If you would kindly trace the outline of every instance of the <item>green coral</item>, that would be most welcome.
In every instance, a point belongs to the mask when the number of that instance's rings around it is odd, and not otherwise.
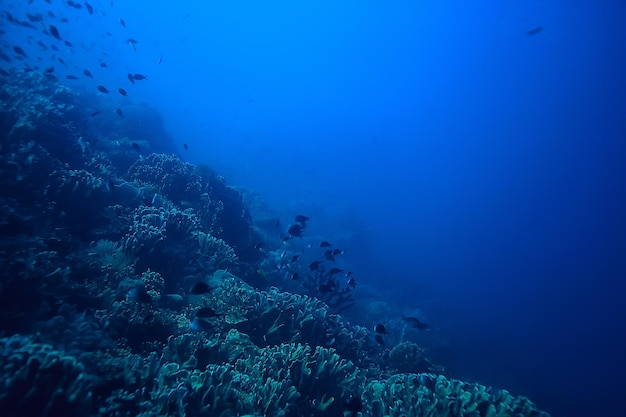
[[[477,417],[521,417],[525,416],[548,417],[547,413],[539,411],[534,404],[524,397],[514,397],[506,391],[498,390],[493,393],[489,388],[479,384],[471,384],[456,380],[449,380],[440,375],[426,374],[396,374],[385,380],[372,380],[367,383],[362,395],[363,405],[363,414],[374,417],[411,415],[417,417],[452,417],[456,416]]]

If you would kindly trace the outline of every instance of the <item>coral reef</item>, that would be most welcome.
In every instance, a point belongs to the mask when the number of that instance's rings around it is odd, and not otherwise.
[[[354,283],[339,269],[300,270],[284,261],[284,241],[270,242],[266,251],[259,236],[270,239],[277,226],[268,214],[264,230],[256,231],[240,193],[207,167],[190,165],[171,153],[174,147],[154,110],[130,105],[124,119],[94,118],[90,109],[108,106],[93,96],[79,94],[37,71],[13,70],[2,72],[0,115],[0,235],[0,368],[4,382],[0,391],[0,409],[5,416],[89,416],[116,417],[272,415],[293,417],[335,415],[368,416],[546,416],[528,400],[502,391],[443,377],[418,344],[403,340],[387,349],[364,327],[348,323],[339,313],[354,304]],[[297,271],[308,274],[310,282],[287,285]],[[380,303],[370,307],[371,318],[380,317],[389,306]],[[152,128],[141,129],[128,120],[132,117],[151,122]],[[304,295],[288,291],[294,287],[307,289]],[[347,401],[355,407],[344,410]]]

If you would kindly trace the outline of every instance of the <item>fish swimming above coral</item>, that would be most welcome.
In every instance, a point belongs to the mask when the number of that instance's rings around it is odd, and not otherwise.
[[[301,225],[297,224],[292,224],[288,229],[288,234],[293,237],[297,237],[302,238],[302,234],[303,228]]]
[[[408,323],[411,327],[424,331],[432,331],[434,328],[430,325],[426,323],[421,322],[420,320],[414,317],[407,316],[403,316],[402,320]]]

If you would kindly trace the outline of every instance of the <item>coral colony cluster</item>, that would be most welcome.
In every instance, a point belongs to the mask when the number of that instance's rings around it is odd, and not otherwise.
[[[357,283],[344,270],[331,269],[318,262],[284,275],[285,261],[296,263],[298,254],[285,253],[280,237],[270,240],[256,224],[240,193],[209,168],[182,162],[154,110],[138,106],[127,109],[125,118],[98,114],[97,99],[71,89],[36,71],[13,69],[2,75],[0,113],[0,234],[0,368],[3,373],[0,404],[3,416],[330,416],[548,416],[528,400],[491,387],[450,379],[416,343],[404,340],[394,346],[367,328],[348,323],[340,314],[344,307],[355,302],[352,292]],[[306,218],[290,230],[292,239],[306,227]],[[411,317],[413,327],[433,328]],[[149,121],[143,130],[136,128],[137,120]],[[324,254],[327,259],[341,254],[335,250]]]

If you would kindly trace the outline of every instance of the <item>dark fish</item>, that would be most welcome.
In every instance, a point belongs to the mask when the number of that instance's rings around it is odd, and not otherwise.
[[[117,107],[116,112],[117,113],[119,117],[123,118],[124,116],[122,111],[119,107],[118,109]]]
[[[343,406],[346,411],[350,413],[350,417],[357,417],[358,413],[362,412],[363,408],[363,404],[360,398],[353,396],[347,401],[344,401]]]
[[[63,41],[66,46],[69,47],[73,47],[73,45],[70,41],[66,40]]]
[[[93,78],[93,76],[91,72],[89,70],[85,69],[84,68],[83,73],[84,75],[90,78]]]
[[[50,73],[54,72],[54,66],[52,66],[50,67],[45,70],[46,73]]]
[[[321,263],[321,261],[314,261],[310,263],[309,268],[312,271],[318,270]]]
[[[52,18],[56,17],[54,13],[50,11],[47,12],[47,13],[49,17],[54,17]]]
[[[183,147],[185,150],[186,151],[188,151],[188,145],[189,144],[185,143],[184,142]]]
[[[348,287],[352,288],[353,290],[356,287],[357,283],[355,279],[354,278],[350,278],[347,283]]]
[[[418,380],[420,384],[421,385],[432,391],[435,391],[436,385],[434,380],[430,375],[426,374],[418,374]]]
[[[411,317],[403,316],[402,320],[406,322],[414,328],[424,331],[432,331],[433,327],[430,325],[426,323],[421,322],[420,320],[414,317]]]
[[[70,74],[71,75],[67,75],[65,78],[69,80],[75,80],[79,79],[75,76]]]
[[[90,15],[92,15],[94,10],[92,6],[88,3],[84,3],[85,7]]]
[[[333,268],[331,269],[330,269],[328,273],[331,275],[335,275],[334,274],[343,272],[343,270],[339,268]]]
[[[260,248],[264,245],[262,244],[264,243],[260,242],[254,245],[254,249],[258,249],[256,250],[262,249]]]
[[[197,332],[202,331],[212,331],[213,327],[210,323],[205,320],[198,318],[194,318],[190,323],[190,329]]]
[[[133,75],[129,73],[127,77],[132,84],[134,84],[134,80]]]
[[[380,334],[376,334],[375,337],[375,341],[379,344],[383,346],[385,346],[385,343],[383,338]]]
[[[340,249],[337,248],[332,251],[332,255],[335,256],[339,255],[344,253],[344,251]]]
[[[28,20],[32,22],[40,22],[43,20],[43,16],[40,14],[34,15],[27,13],[26,13]]]
[[[323,255],[327,260],[332,261],[333,261],[334,263],[335,259],[333,255],[333,250],[331,249],[329,249],[325,251]]]
[[[103,93],[108,94],[109,92],[106,87],[105,87],[101,85],[97,86],[98,91],[102,92]]]
[[[526,32],[527,36],[533,36],[538,34],[543,31],[544,27],[540,25],[536,27],[532,29],[531,29]]]
[[[74,8],[78,9],[82,8],[82,5],[75,2],[71,0],[67,0],[66,4]]]
[[[60,34],[58,30],[54,25],[50,25],[49,27],[49,31],[51,35],[55,38],[59,40],[61,40]]]
[[[294,237],[297,237],[302,238],[302,226],[298,224],[294,224],[290,226],[288,230],[288,234]]]
[[[91,112],[90,117],[94,117],[100,114],[100,111],[96,111],[92,113]]]
[[[15,53],[24,57],[27,57],[26,53],[24,51],[21,47],[17,46],[14,46],[13,49]]]
[[[198,295],[209,293],[214,289],[209,286],[209,285],[203,282],[198,282],[191,287],[191,294]],[[135,150],[139,150],[139,146],[134,142],[131,144],[133,144],[138,148]]]
[[[59,51],[58,47],[55,45],[50,45],[50,48],[56,51]]]
[[[294,219],[298,224],[299,222],[304,229],[306,226],[306,221],[310,220],[309,219],[309,217],[299,214],[300,215],[296,215]]]
[[[320,247],[331,247],[331,243],[327,241],[324,241],[320,242]]]
[[[62,58],[58,58],[58,60],[61,64],[66,65],[66,64]]]
[[[292,274],[291,277],[292,280],[298,280],[299,278],[299,274],[296,272]]]
[[[374,330],[376,333],[386,335],[387,333],[387,331],[384,325],[382,324],[377,324],[374,326]]]
[[[223,316],[225,315],[216,313],[212,308],[208,307],[203,307],[196,311],[196,317],[204,319],[209,318],[216,318],[225,317]]]
[[[99,65],[101,66],[99,67],[106,68],[107,66],[107,64],[105,62],[101,62]]]
[[[322,285],[318,286],[318,291],[322,293],[327,293],[332,291],[333,289],[331,285],[327,284],[320,284]]]
[[[48,48],[42,41],[38,41],[37,43],[39,47],[43,50],[47,50]]]
[[[142,151],[141,150],[140,146],[135,142],[131,142],[131,145],[132,149],[138,152]],[[192,287],[192,293],[195,294],[193,291],[196,286],[200,285],[206,285],[208,289],[208,285],[207,285],[203,283],[199,283]]]
[[[123,19],[121,17],[119,20],[121,25],[125,28],[126,28],[126,25]]]
[[[160,56],[158,60],[157,65],[160,65],[162,61],[162,56]]]
[[[132,75],[132,76],[134,80],[147,80],[148,78],[148,77],[142,74],[136,73]]]
[[[299,255],[294,255],[293,257],[292,255],[291,262],[292,263],[293,263],[297,261],[299,257]]]
[[[154,318],[154,313],[148,313],[142,320],[142,324],[145,324],[152,321]]]
[[[144,286],[138,286],[129,290],[127,294],[130,299],[141,304],[142,303],[150,303],[152,300],[150,295],[147,291]]]
[[[118,92],[123,96],[127,96],[127,94],[126,90],[125,90],[122,88],[118,88]]]

